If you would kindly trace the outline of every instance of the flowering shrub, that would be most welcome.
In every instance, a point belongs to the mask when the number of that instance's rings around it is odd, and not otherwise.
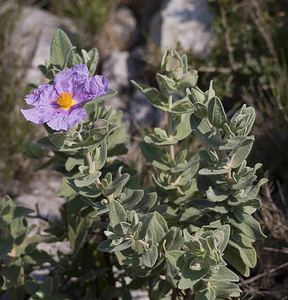
[[[249,167],[246,160],[252,148],[254,137],[249,134],[255,118],[254,109],[244,106],[228,120],[220,100],[215,94],[212,83],[207,91],[203,92],[197,85],[197,71],[188,69],[186,56],[181,57],[175,50],[167,50],[163,56],[161,73],[155,74],[159,89],[133,82],[153,106],[167,113],[169,123],[165,129],[155,128],[153,133],[146,136],[140,146],[144,157],[153,166],[154,172],[152,177],[154,186],[143,188],[138,173],[118,158],[126,153],[125,140],[125,129],[121,122],[121,114],[104,105],[102,101],[114,94],[114,90],[108,90],[108,80],[94,74],[97,63],[97,50],[81,51],[82,56],[76,53],[67,36],[61,31],[57,31],[52,42],[50,61],[39,67],[48,79],[53,80],[53,84],[40,86],[25,99],[28,104],[35,105],[32,109],[22,111],[27,119],[39,124],[45,123],[48,135],[26,149],[26,153],[35,158],[45,157],[45,149],[49,149],[49,163],[64,176],[58,195],[65,198],[61,220],[50,224],[45,235],[37,234],[30,237],[25,216],[30,210],[15,206],[10,198],[6,197],[1,200],[1,230],[0,251],[2,284],[1,289],[8,292],[11,299],[24,299],[27,295],[34,299],[132,299],[131,291],[137,289],[147,290],[150,299],[228,299],[241,296],[236,271],[245,276],[249,276],[251,268],[255,267],[257,258],[253,244],[255,240],[265,238],[258,223],[252,215],[261,205],[257,197],[260,187],[266,180],[262,179],[257,182],[256,172],[261,164]],[[69,241],[72,250],[70,254],[59,253],[56,258],[36,247],[40,242]],[[191,135],[199,138],[204,146],[197,153],[192,153],[189,140]],[[33,279],[33,271],[48,268],[48,274],[43,282]]]

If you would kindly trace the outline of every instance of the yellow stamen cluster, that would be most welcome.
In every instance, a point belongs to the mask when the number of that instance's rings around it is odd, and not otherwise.
[[[56,100],[57,103],[60,107],[61,108],[68,110],[73,104],[72,95],[72,93],[68,93],[64,92],[66,93],[61,93]]]

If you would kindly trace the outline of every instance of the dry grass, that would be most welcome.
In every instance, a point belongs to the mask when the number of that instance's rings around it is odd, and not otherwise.
[[[262,203],[262,207],[257,218],[268,237],[263,241],[258,242],[256,245],[258,256],[258,262],[256,268],[252,271],[252,275],[249,279],[240,278],[240,286],[244,292],[242,299],[246,299],[250,300],[255,299],[265,299],[270,300],[277,299],[281,300],[286,299],[288,288],[288,279],[287,275],[288,265],[288,212],[280,209],[275,203],[275,199],[279,198],[280,203],[283,200],[279,194],[279,186],[265,185],[263,186],[261,197]]]
[[[21,13],[22,8],[21,1],[14,1],[4,0],[0,13],[0,129],[0,142],[0,195],[7,193],[14,195],[19,192],[20,182],[28,178],[30,163],[25,162],[21,153],[22,149],[23,143],[32,137],[32,128],[24,119],[20,111],[20,105],[22,105],[25,94],[25,77],[29,64],[32,59],[34,52],[32,48],[31,55],[28,55],[25,59],[21,59],[11,47],[11,34],[18,19]]]

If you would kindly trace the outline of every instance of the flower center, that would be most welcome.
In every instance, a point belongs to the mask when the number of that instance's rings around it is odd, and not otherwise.
[[[56,101],[60,108],[62,108],[66,110],[70,109],[70,108],[74,103],[73,99],[72,98],[72,93],[68,93],[64,92],[66,93],[61,93],[56,100]]]

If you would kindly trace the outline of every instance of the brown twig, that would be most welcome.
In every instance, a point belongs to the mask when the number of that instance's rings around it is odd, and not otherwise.
[[[41,215],[39,207],[39,205],[37,202],[35,206],[36,214],[37,215],[32,216],[34,215],[28,215],[25,217],[33,219],[39,219],[44,221],[48,223],[50,222],[48,218],[43,216],[44,215]]]
[[[287,262],[283,264],[281,264],[281,265],[266,271],[249,279],[244,281],[239,284],[239,286],[247,285],[250,284],[255,281],[263,277],[276,272],[281,269],[288,267],[288,262]]]
[[[288,254],[288,248],[277,249],[268,247],[263,247],[262,250],[268,251],[281,253]]]
[[[226,13],[223,7],[220,8],[221,12],[221,19],[222,23],[225,33],[225,41],[228,54],[228,56],[229,62],[233,71],[237,71],[237,67],[234,56],[234,49],[232,46],[229,34],[229,31],[227,22]]]
[[[176,300],[177,298],[177,294],[176,289],[173,289],[172,293],[171,300]]]
[[[252,9],[250,9],[251,19],[253,20],[259,31],[266,43],[268,49],[271,55],[277,64],[279,63],[278,61],[278,57],[275,49],[270,30],[269,26],[263,19],[263,15],[261,7],[259,1],[256,0],[252,1]]]
[[[199,70],[199,72],[212,73],[229,73],[231,72],[231,68],[224,68],[208,67],[200,67]]]
[[[286,206],[286,200],[284,194],[282,190],[281,185],[279,181],[280,180],[276,180],[276,184],[279,192],[279,195],[283,205],[284,205],[285,208]]]

